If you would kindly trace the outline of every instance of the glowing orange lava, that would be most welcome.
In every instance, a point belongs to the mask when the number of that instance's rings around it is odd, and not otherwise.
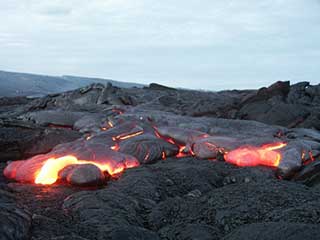
[[[138,136],[144,133],[143,131],[139,131],[131,134],[122,135],[118,135],[118,136],[112,138],[114,142],[115,141],[120,140],[124,140]]]
[[[58,158],[51,158],[47,160],[40,170],[36,175],[35,182],[37,184],[49,185],[55,183],[58,179],[58,172],[67,166],[74,164],[92,164],[96,166],[102,171],[106,171],[111,175],[115,175],[121,173],[126,168],[134,167],[137,165],[133,164],[124,166],[125,165],[120,165],[115,168],[112,167],[108,164],[100,164],[96,162],[92,161],[83,160],[79,160],[75,157],[70,155],[71,156],[66,156]]]
[[[260,147],[247,146],[236,149],[225,154],[225,161],[242,167],[255,166],[261,165],[273,167],[277,167],[280,163],[282,157],[280,153],[276,150],[280,149],[286,146],[286,143],[276,143],[264,145]]]
[[[115,151],[119,151],[120,147],[118,144],[113,145],[115,146],[113,146],[109,148]]]
[[[308,151],[308,156],[304,150],[302,153],[301,159],[302,157],[303,165],[307,165],[314,161],[315,161],[315,159],[312,153],[312,151]]]
[[[154,127],[155,131],[154,132],[156,136],[157,137],[162,139],[174,145],[178,145],[177,144],[172,138],[168,137],[161,136],[157,130],[156,127]]]
[[[145,156],[144,160],[147,161],[150,155],[150,154],[149,150]]]
[[[185,146],[179,146],[179,152],[176,156],[177,158],[181,158],[191,156],[189,155],[194,155],[194,154],[191,149],[187,149],[187,147]]]
[[[112,128],[114,127],[113,123],[110,121],[108,121],[108,125]]]
[[[175,145],[179,147],[179,151],[177,155],[176,156],[177,158],[181,158],[190,156],[190,155],[194,156],[195,155],[192,150],[193,149],[189,148],[187,150],[187,146],[178,144],[174,139],[169,137],[165,137],[159,134],[159,133],[156,127],[153,127],[155,131],[154,132],[156,136],[157,137],[162,139],[171,144]],[[166,159],[166,155],[164,151],[162,154],[162,159]]]
[[[87,140],[87,141],[91,139],[92,137],[92,135],[89,135],[84,138]]]

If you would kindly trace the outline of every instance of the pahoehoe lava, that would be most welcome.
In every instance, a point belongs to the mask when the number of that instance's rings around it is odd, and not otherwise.
[[[0,239],[188,239],[320,239],[319,221],[320,217],[320,131],[320,85],[313,86],[305,82],[292,85],[287,82],[278,82],[266,88],[255,90],[208,92],[174,89],[155,84],[142,88],[119,88],[111,85],[93,84],[84,88],[38,98],[17,97],[13,98],[0,98],[0,170],[5,174],[0,176]]]

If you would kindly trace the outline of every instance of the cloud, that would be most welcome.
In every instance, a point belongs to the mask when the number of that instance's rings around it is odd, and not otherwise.
[[[319,16],[320,7],[318,1],[282,0],[267,0],[263,1],[249,0],[238,1],[234,0],[202,0],[175,1],[167,0],[90,0],[53,0],[47,1],[33,0],[0,1],[0,14],[7,24],[0,24],[0,63],[0,68],[22,71],[42,72],[55,75],[66,74],[89,75],[134,81],[141,81],[145,82],[156,81],[173,85],[183,85],[214,89],[222,85],[247,88],[251,86],[264,85],[280,79],[309,80],[318,81],[319,71],[314,66],[314,62],[320,56],[318,43],[320,39]]]

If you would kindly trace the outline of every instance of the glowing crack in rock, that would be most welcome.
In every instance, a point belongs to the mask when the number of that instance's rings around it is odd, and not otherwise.
[[[176,156],[177,158],[181,158],[186,157],[192,155],[189,151],[186,146],[179,146],[179,152]]]
[[[114,151],[119,151],[120,147],[119,144],[115,144],[115,145],[110,147],[110,149],[112,149]]]
[[[181,158],[190,156],[194,156],[194,154],[191,149],[187,148],[187,146],[181,145],[176,142],[173,138],[161,136],[155,127],[154,126],[155,131],[154,132],[155,136],[166,141],[171,144],[175,145],[179,147],[179,151],[177,155],[176,156],[177,158]],[[162,154],[162,159],[166,159],[166,156],[164,152]]]
[[[165,160],[166,158],[166,154],[163,150],[162,155],[162,159]]]
[[[249,167],[261,165],[265,166],[274,167],[278,167],[282,158],[281,152],[276,151],[286,146],[286,143],[280,142],[282,143],[267,144],[260,147],[246,146],[240,147],[236,149],[225,154],[225,158],[226,162],[239,166],[244,167]]]
[[[132,138],[140,135],[143,134],[143,131],[139,131],[129,134],[119,135],[115,137],[111,138],[114,140],[112,141],[126,140],[130,138]]]

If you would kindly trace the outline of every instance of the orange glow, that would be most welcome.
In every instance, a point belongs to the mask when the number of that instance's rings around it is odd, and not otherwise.
[[[162,138],[154,126],[155,130],[154,132],[156,136],[156,137],[161,138]]]
[[[108,121],[108,124],[111,128],[114,127],[114,126],[111,121]]]
[[[215,144],[208,142],[204,142],[205,146],[206,145],[210,148],[216,150],[214,149],[218,149],[218,148]]]
[[[149,157],[150,155],[150,153],[149,150],[145,156],[144,160],[146,161]]]
[[[138,167],[140,165],[139,162],[131,161],[132,162],[129,161],[125,163],[125,165],[127,169],[132,168]]]
[[[261,147],[265,149],[265,150],[269,150],[271,151],[280,149],[288,145],[286,144],[288,143],[286,143],[280,142],[282,143],[276,143],[266,144]]]
[[[313,156],[312,151],[309,151],[309,155],[310,159],[312,162],[316,160],[315,159]]]
[[[172,138],[168,137],[164,137],[160,135],[156,128],[157,127],[154,127],[155,131],[154,134],[155,132],[156,137],[160,138],[174,145],[178,145],[176,143]]]
[[[90,135],[86,136],[85,138],[87,141],[91,139],[93,137]]]
[[[168,138],[167,141],[172,144],[176,144],[174,140],[170,138]]]
[[[184,151],[188,148],[187,147],[179,144],[173,139],[169,137],[165,137],[159,134],[156,127],[152,127],[156,130],[154,132],[156,136],[156,137],[160,138],[171,144],[175,145],[179,147],[179,151],[177,155],[176,156],[177,158],[181,158],[186,157],[191,155],[193,156],[195,155],[191,149],[192,148],[188,149],[188,153],[187,151]],[[162,159],[165,159],[166,157],[165,153],[163,151],[162,155]],[[207,136],[206,134],[202,136]]]
[[[124,171],[125,168],[129,168],[137,166],[137,163],[131,163],[129,162],[125,164],[119,164],[118,166],[114,167],[113,167],[109,164],[100,164],[94,161],[80,160],[73,156],[63,156],[65,157],[57,158],[51,158],[47,160],[40,170],[36,175],[35,182],[37,184],[49,185],[54,183],[58,180],[58,172],[67,166],[74,164],[92,164],[96,166],[102,171],[106,171],[111,175],[115,175],[120,173]]]
[[[76,164],[78,161],[78,159],[72,156],[68,156],[56,159],[52,158],[53,159],[48,159],[43,166],[40,171],[37,175],[35,181],[36,184],[52,184],[56,182],[58,178],[58,172],[64,168],[69,165]]]
[[[274,151],[280,149],[288,145],[285,143],[276,143],[264,145],[260,147],[254,147],[250,146],[238,148],[225,154],[225,161],[242,167],[255,166],[261,165],[273,167],[277,167],[280,163],[282,157],[280,152]]]
[[[123,135],[119,135],[115,137],[111,138],[114,140],[112,141],[121,140],[125,140],[133,137],[138,136],[144,133],[142,132],[144,131],[139,131],[131,134]]]
[[[11,179],[15,179],[17,170],[24,162],[25,161],[15,161],[8,164],[8,165],[4,170],[4,176],[7,178]]]
[[[185,152],[185,151],[187,147],[185,146],[179,146],[179,152],[176,156],[177,158],[181,158],[189,156],[191,156],[189,155],[193,153],[191,152]]]
[[[119,151],[120,147],[117,143],[116,145],[115,145],[109,148],[115,151]]]
[[[315,161],[315,159],[312,153],[312,151],[309,151],[308,153],[308,157],[305,151],[302,152],[302,157],[303,165],[307,165],[314,161]]]

